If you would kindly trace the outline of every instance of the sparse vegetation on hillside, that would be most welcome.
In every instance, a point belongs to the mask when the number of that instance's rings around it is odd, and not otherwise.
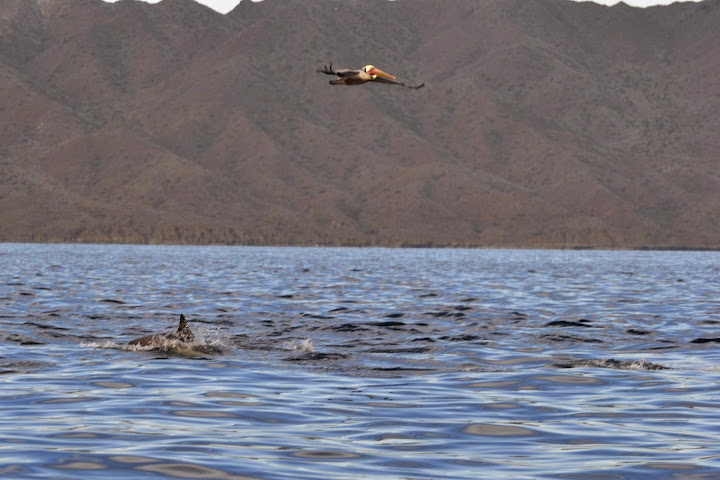
[[[706,0],[645,9],[555,0],[436,0],[338,2],[333,0],[244,2],[224,16],[190,0],[149,3],[127,1],[109,4],[98,0],[2,0],[0,12],[0,241],[53,241],[270,244],[669,247],[720,248],[720,168],[719,64],[720,0]],[[403,80],[425,82],[426,88],[414,91],[382,85],[333,87],[315,70],[330,62],[340,68],[373,63]]]

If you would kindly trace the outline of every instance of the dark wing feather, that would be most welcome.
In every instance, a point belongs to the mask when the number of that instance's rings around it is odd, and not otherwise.
[[[336,75],[336,71],[335,73],[332,69],[332,64],[330,64],[330,66],[325,65],[323,69],[318,69],[317,72],[326,74],[331,75]]]
[[[335,75],[341,77],[353,76],[361,72],[363,70],[353,69],[347,69],[333,70],[331,63],[328,68],[326,64],[323,69],[318,69],[317,72],[326,74],[331,75]]]
[[[345,77],[358,75],[363,70],[355,69],[341,69],[343,70],[339,70],[335,71],[335,74],[339,77]]]

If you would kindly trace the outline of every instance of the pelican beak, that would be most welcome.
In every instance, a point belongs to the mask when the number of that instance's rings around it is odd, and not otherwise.
[[[396,77],[389,74],[377,68],[373,68],[370,73],[377,76],[385,78],[394,80]]]

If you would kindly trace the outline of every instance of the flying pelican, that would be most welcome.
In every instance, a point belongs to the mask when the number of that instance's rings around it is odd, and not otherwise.
[[[317,70],[318,72],[330,75],[336,75],[338,78],[334,80],[330,80],[328,84],[335,85],[358,85],[370,82],[377,82],[406,87],[412,89],[419,89],[423,87],[424,83],[415,86],[407,85],[401,82],[395,81],[395,77],[371,65],[367,65],[361,69],[349,69],[333,70],[331,63],[330,66],[324,66],[324,69]]]

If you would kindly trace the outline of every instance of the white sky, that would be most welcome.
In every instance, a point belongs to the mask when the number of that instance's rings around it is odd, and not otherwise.
[[[194,0],[199,3],[204,4],[217,11],[223,13],[227,13],[240,3],[240,0]],[[658,5],[666,5],[679,0],[624,0],[625,3],[632,6],[643,7]],[[576,1],[593,1],[596,3],[607,5],[613,5],[619,2],[621,0],[573,0]],[[151,3],[157,3],[162,0],[142,0]],[[693,1],[697,2],[703,0],[680,0],[683,1]],[[110,2],[115,2],[119,0],[104,0]],[[252,0],[243,0],[247,2]]]

